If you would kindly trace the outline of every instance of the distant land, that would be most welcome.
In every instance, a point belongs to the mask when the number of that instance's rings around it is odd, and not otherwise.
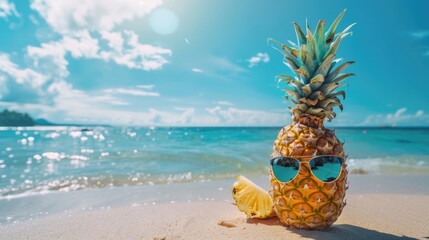
[[[37,125],[48,126],[56,125],[44,119],[33,119],[30,115],[26,113],[22,113],[15,111],[10,111],[6,109],[1,112],[0,113],[0,126],[33,126]]]
[[[36,126],[76,126],[81,127],[88,126],[86,127],[97,126],[108,127],[111,125],[101,124],[79,124],[71,123],[73,124],[67,123],[68,124],[58,123],[53,123],[43,118],[37,119],[32,118],[28,113],[23,113],[11,110],[6,109],[1,112],[0,113],[0,127],[15,127]]]

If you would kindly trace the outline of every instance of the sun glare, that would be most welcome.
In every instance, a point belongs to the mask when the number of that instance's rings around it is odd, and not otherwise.
[[[150,15],[149,18],[149,23],[151,28],[157,33],[163,35],[168,35],[173,33],[177,30],[179,23],[179,21],[177,15],[172,11],[168,9],[162,8],[154,10]]]

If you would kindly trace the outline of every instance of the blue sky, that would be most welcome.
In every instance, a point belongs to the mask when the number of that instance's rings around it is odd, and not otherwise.
[[[266,40],[271,37],[283,42],[296,39],[292,25],[294,21],[304,26],[307,19],[313,29],[319,19],[325,19],[329,25],[344,8],[347,12],[338,28],[342,29],[354,22],[353,35],[342,42],[336,57],[357,61],[348,69],[357,75],[348,79],[347,98],[343,103],[345,109],[329,126],[429,126],[428,92],[429,86],[429,21],[427,17],[428,1],[416,0],[411,2],[386,0],[374,1],[236,1],[164,0],[78,0],[74,1],[44,0],[18,1],[0,0],[0,109],[6,108],[30,113],[34,117],[61,123],[97,123],[121,125],[226,126],[278,126],[290,124],[290,116],[283,93],[274,80],[276,74],[292,74],[282,62],[282,56],[267,45]]]

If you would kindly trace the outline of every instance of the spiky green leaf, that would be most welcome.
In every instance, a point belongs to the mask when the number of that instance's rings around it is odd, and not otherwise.
[[[307,114],[314,115],[320,117],[324,116],[324,114],[326,110],[322,108],[314,108],[310,107],[306,112]]]
[[[330,72],[329,73],[326,79],[326,82],[332,82],[334,79],[336,77],[342,72],[350,65],[355,63],[354,61],[350,61],[345,63],[344,63],[339,66],[334,70]]]
[[[297,101],[288,96],[285,96],[286,99],[290,101],[293,105],[297,105],[299,103]],[[291,109],[290,106],[289,109]]]
[[[352,73],[348,73],[346,74],[342,74],[338,75],[338,77],[333,80],[332,83],[338,83],[342,81],[351,76],[353,76],[356,74]]]
[[[324,92],[318,91],[316,91],[312,93],[308,98],[312,100],[321,100],[325,99],[326,96],[322,93]]]
[[[288,95],[291,99],[297,102],[298,102],[301,97],[301,96],[298,92],[291,89],[285,88],[284,89],[284,90]]]
[[[343,30],[340,35],[344,35],[344,34],[348,33],[348,32],[353,26],[357,24],[358,23],[354,23],[350,25]]]
[[[314,106],[317,105],[317,104],[319,100],[317,99],[312,100],[312,99],[307,98],[303,97],[304,98],[300,98],[299,101],[299,102],[304,103],[310,106]]]
[[[325,55],[325,58],[330,55],[332,54],[336,55],[335,54],[341,41],[341,38],[339,37],[334,41],[336,42],[332,43],[330,47],[329,48],[329,49]]]
[[[328,95],[327,97],[331,98],[340,96],[344,97],[343,98],[344,101],[346,97],[345,91],[338,91],[340,92],[333,93]]]
[[[300,53],[300,57],[303,64],[305,64],[310,72],[313,72],[315,67],[314,60],[313,60],[311,55],[310,55],[306,44],[302,44],[304,45],[301,45]]]
[[[318,74],[310,80],[310,86],[312,90],[313,91],[314,91],[320,87],[323,83],[324,82],[324,78],[322,74]]]
[[[328,76],[331,71],[332,73],[332,71],[336,65],[337,64],[343,60],[342,58],[337,58],[339,59],[334,59],[328,71]]]
[[[294,58],[298,58],[299,52],[297,49],[293,48],[290,47],[284,44],[281,44],[283,50],[294,57]]]
[[[340,83],[330,83],[326,84],[320,88],[321,91],[326,95],[327,95],[337,88],[338,88],[339,84]]]
[[[300,67],[300,65],[297,61],[292,58],[288,57],[285,57],[283,63],[291,69],[291,70],[296,72]]]
[[[343,11],[334,21],[325,34],[325,38],[327,39],[327,43],[329,43],[333,41],[335,34],[336,29],[339,23],[343,17],[346,11],[346,9],[343,10]]]
[[[316,58],[317,52],[316,54],[317,49],[316,45],[316,41],[311,31],[307,30],[307,46],[309,54],[312,57],[310,58],[315,60]]]
[[[308,32],[311,32],[311,30],[310,26],[308,22],[308,19],[306,19],[306,31],[308,35]],[[308,42],[308,39],[307,40]]]
[[[331,115],[332,111],[331,113],[327,115],[328,121],[328,122],[332,122],[333,118],[335,118]]]
[[[304,84],[308,84],[308,79],[310,78],[310,74],[305,65],[302,65],[300,68],[295,71],[301,78],[302,79]]]
[[[323,61],[315,72],[314,74],[316,75],[319,74],[323,74],[321,75],[326,76],[329,69],[332,63],[333,59],[335,56],[335,54],[330,54],[332,55],[328,55]]]
[[[293,48],[290,47],[277,41],[277,40],[270,38],[269,39],[268,37],[267,42],[271,47],[275,49],[281,53],[286,57],[288,57],[298,62],[297,59],[299,52],[297,49]]]
[[[343,84],[333,83],[336,84],[335,86],[329,89],[327,89],[323,92],[326,92],[324,93],[328,95],[332,93],[334,93],[332,92],[339,88],[344,86],[348,86],[348,84]]]
[[[303,86],[303,84],[298,80],[295,77],[287,75],[278,75],[277,74],[276,79],[280,84],[280,82],[284,82],[292,86],[299,88]]]
[[[296,104],[296,106],[295,107],[299,110],[303,112],[307,110],[308,108],[307,104],[306,104],[300,103],[302,104]]]
[[[295,43],[289,40],[288,41],[291,45],[292,46],[297,49],[299,49],[298,45]]]
[[[297,23],[294,22],[293,24],[294,26],[299,45],[303,44],[307,44],[307,39],[305,35]]]
[[[338,98],[326,98],[323,100],[318,102],[317,107],[318,107],[322,108],[327,109],[327,106],[331,103],[337,102],[338,103],[340,102]]]
[[[336,107],[339,107],[342,112],[343,110],[343,105],[341,103],[333,102],[329,104],[328,105],[326,108],[326,109],[331,110]]]
[[[326,23],[324,20],[319,20],[319,21],[316,28],[314,36],[316,41],[316,53],[318,61],[322,61],[321,60],[324,54],[325,46],[324,28]]]
[[[304,97],[306,97],[313,92],[312,91],[312,90],[309,84],[307,84],[305,85],[300,88],[302,91]]]

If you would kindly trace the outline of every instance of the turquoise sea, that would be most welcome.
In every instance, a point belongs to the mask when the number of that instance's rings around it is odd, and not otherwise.
[[[54,127],[0,128],[0,199],[10,199],[42,194],[57,191],[75,191],[84,189],[114,187],[137,185],[153,185],[186,182],[201,182],[234,177],[240,174],[252,177],[267,176],[269,161],[272,145],[280,127],[195,127],[189,128],[143,127]],[[348,157],[349,170],[353,173],[382,174],[429,175],[429,128],[337,128],[336,132],[339,139],[344,142]]]

